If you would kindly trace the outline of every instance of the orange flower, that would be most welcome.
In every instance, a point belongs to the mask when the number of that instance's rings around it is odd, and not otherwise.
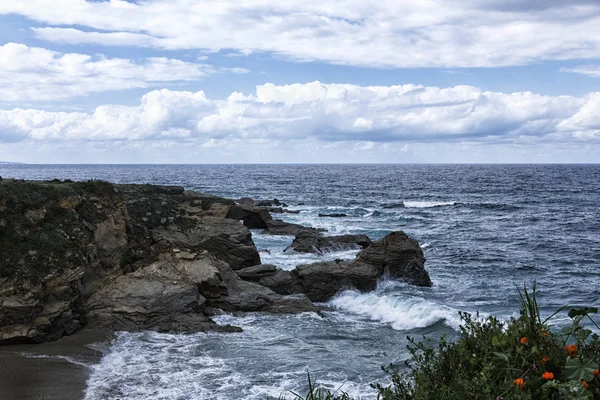
[[[582,382],[583,386],[587,389],[589,388],[589,384],[584,380],[582,380]]]
[[[525,385],[525,380],[521,378],[518,378],[514,380],[513,383],[521,389],[523,389]]]
[[[565,351],[568,357],[569,356],[571,358],[577,355],[578,351],[578,350],[577,346],[572,344],[565,347]]]
[[[520,343],[524,345],[527,345],[528,344],[528,340],[527,337],[523,337],[520,339]]]
[[[593,373],[595,377],[600,379],[600,371],[598,370],[594,370]]]
[[[549,360],[550,359],[546,356],[543,356],[540,363],[542,364],[540,365],[545,365]]]
[[[554,379],[554,374],[551,372],[545,372],[542,376],[542,378],[546,380],[550,380]]]

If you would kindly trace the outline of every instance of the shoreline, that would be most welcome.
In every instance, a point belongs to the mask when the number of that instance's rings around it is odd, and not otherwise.
[[[97,344],[101,346],[109,341],[111,336],[103,332],[83,330],[53,342],[37,344],[23,344],[0,346],[0,365],[2,365],[2,374],[0,374],[0,399],[5,400],[79,400],[84,398],[84,393],[90,373],[90,367],[99,362],[103,354],[88,345]]]

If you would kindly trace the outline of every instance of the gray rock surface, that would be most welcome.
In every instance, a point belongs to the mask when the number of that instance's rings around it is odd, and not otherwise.
[[[322,254],[327,252],[344,250],[363,249],[370,245],[371,241],[369,237],[365,235],[348,235],[324,236],[318,232],[311,230],[299,230],[296,234],[292,243],[285,251],[292,250],[299,252]]]
[[[244,268],[236,271],[238,275],[241,278],[245,280],[258,280],[261,278],[275,274],[277,271],[277,267],[272,264],[261,264],[256,266],[248,267]]]

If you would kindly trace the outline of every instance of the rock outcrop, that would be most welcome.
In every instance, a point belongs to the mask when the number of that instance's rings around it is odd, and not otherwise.
[[[305,296],[284,296],[256,283],[245,282],[234,271],[261,264],[261,260],[247,227],[240,223],[271,216],[248,209],[241,215],[235,202],[209,195],[186,191],[182,188],[147,185],[115,185],[100,181],[78,182],[67,181],[31,182],[4,179],[0,184],[0,344],[49,341],[70,334],[85,326],[109,330],[154,329],[164,331],[236,330],[236,327],[220,327],[209,319],[209,309],[219,308],[229,311],[297,312],[316,310]]]
[[[324,236],[319,232],[312,230],[299,230],[296,234],[292,243],[285,251],[292,250],[299,252],[322,254],[328,252],[346,250],[357,250],[367,248],[371,243],[370,237],[363,235],[350,235]]]
[[[391,233],[379,240],[372,243],[358,254],[354,260],[350,262],[340,260],[301,265],[290,271],[279,271],[271,276],[259,279],[261,284],[269,287],[276,292],[282,294],[305,293],[312,301],[321,302],[327,301],[342,289],[352,288],[364,291],[370,291],[376,288],[377,281],[385,276],[419,286],[431,286],[431,280],[424,266],[425,259],[417,241],[409,237],[402,231]]]

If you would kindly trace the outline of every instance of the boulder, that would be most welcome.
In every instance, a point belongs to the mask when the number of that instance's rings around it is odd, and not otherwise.
[[[296,233],[293,243],[285,250],[293,250],[299,252],[322,254],[326,252],[358,249],[363,249],[370,245],[371,241],[369,237],[365,235],[350,235],[322,236],[319,232],[307,230],[302,230]]]
[[[410,238],[402,231],[397,231],[389,234],[380,240],[374,242],[368,247],[357,254],[356,261],[376,266],[383,269],[383,273],[391,279],[400,280],[416,286],[431,286],[432,284],[430,277],[424,267],[425,259],[421,248],[418,242],[414,239]]]
[[[288,271],[277,269],[275,274],[260,278],[258,283],[269,288],[275,292],[282,295],[290,295],[304,293],[304,289],[301,283],[299,282],[295,271]]]
[[[317,312],[318,310],[306,296],[302,294],[291,296],[282,295],[275,292],[269,288],[256,283],[244,281],[230,268],[221,265],[219,268],[224,283],[227,288],[227,295],[219,297],[218,301],[212,303],[214,307],[226,311],[234,312],[238,311],[249,312],[290,313],[309,312]]]
[[[381,276],[381,270],[376,266],[358,262],[330,261],[298,266],[293,272],[298,283],[303,286],[303,291],[312,301],[319,302],[323,302],[327,301],[342,289],[357,289],[361,291],[370,291],[376,288],[377,281]]]
[[[261,264],[256,266],[248,267],[244,268],[236,271],[238,275],[241,278],[245,280],[258,280],[261,278],[275,274],[277,270],[277,266],[270,264]]]

